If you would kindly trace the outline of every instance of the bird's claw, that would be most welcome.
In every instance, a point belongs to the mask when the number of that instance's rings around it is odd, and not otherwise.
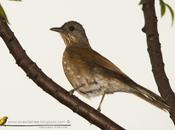
[[[97,111],[101,112],[101,108],[99,107],[98,106]]]
[[[70,95],[74,95],[73,94],[75,90],[73,89],[74,90],[70,90],[69,93]]]

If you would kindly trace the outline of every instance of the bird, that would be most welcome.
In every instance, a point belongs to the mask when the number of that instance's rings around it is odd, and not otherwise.
[[[74,91],[76,91],[83,96],[87,98],[91,98],[99,96],[102,96],[99,104],[97,110],[101,112],[101,106],[104,99],[105,95],[110,94],[117,92],[124,92],[133,94],[141,98],[159,108],[166,111],[169,111],[170,107],[163,98],[153,92],[138,84],[130,78],[112,62],[100,54],[92,48],[86,35],[86,33],[82,25],[76,21],[69,21],[65,23],[60,27],[53,27],[49,29],[51,30],[60,33],[61,36],[66,46],[63,54],[62,61],[63,69],[66,76],[68,80],[73,87],[69,94],[73,94]]]

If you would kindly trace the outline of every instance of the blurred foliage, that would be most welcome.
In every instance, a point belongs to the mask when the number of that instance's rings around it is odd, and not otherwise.
[[[0,5],[0,17],[2,17],[5,21],[6,22],[9,24],[9,21],[5,12],[1,4]],[[12,1],[23,1],[21,0],[9,0]]]
[[[172,20],[172,26],[174,22],[174,11],[170,5],[166,3],[162,0],[158,0],[160,1],[160,3],[161,17],[163,17],[164,16],[166,12],[166,7],[170,12]]]
[[[8,19],[4,10],[1,4],[0,5],[0,17],[1,17],[8,23],[9,23]]]
[[[140,0],[139,5],[145,4],[147,2],[144,0]]]
[[[174,11],[172,7],[168,4],[163,1],[164,0],[159,0],[160,4],[160,9],[162,10],[160,10],[162,18],[165,14],[167,9],[168,9],[171,15],[172,21],[172,25],[174,22]],[[0,17],[2,17],[9,25],[9,22],[6,14],[1,4],[0,5]],[[146,3],[146,0],[140,0],[139,5],[142,5]],[[21,0],[9,0],[12,1],[23,1]]]
[[[174,11],[172,7],[168,4],[163,1],[164,0],[159,0],[160,4],[160,8],[161,16],[162,18],[165,14],[167,9],[168,9],[171,15],[172,21],[172,26],[174,22]],[[146,0],[140,0],[139,5],[142,5],[146,3]]]
[[[6,116],[4,116],[4,117],[0,119],[0,126],[6,125],[5,124],[7,121],[8,117]]]

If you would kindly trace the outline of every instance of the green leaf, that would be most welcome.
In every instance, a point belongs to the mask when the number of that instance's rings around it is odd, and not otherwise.
[[[2,6],[1,5],[0,3],[0,17],[2,17],[5,21],[6,22],[9,24],[9,22],[5,12]]]
[[[172,26],[174,22],[174,11],[170,5],[166,4],[166,6],[169,10],[172,18]]]
[[[163,0],[160,0],[161,12],[161,16],[162,18],[165,14],[166,10],[166,5]]]
[[[139,5],[141,5],[145,3],[145,0],[140,0]]]

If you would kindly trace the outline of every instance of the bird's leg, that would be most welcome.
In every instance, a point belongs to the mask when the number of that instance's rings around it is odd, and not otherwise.
[[[69,94],[72,95],[73,95],[74,91],[78,90],[80,88],[84,86],[80,86],[75,88],[74,88],[69,91]]]
[[[100,101],[100,103],[97,109],[97,111],[101,112],[101,106],[104,99],[106,93],[105,92],[102,96],[102,97]]]

